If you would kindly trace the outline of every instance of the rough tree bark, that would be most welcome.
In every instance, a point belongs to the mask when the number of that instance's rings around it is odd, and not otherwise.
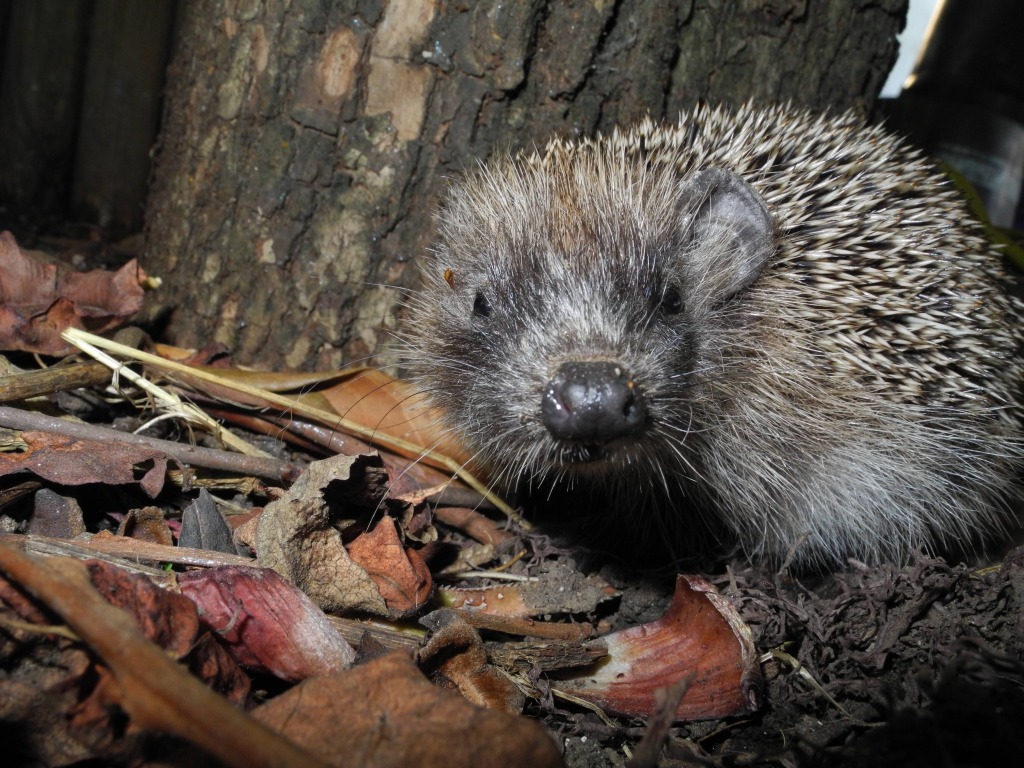
[[[648,114],[662,118],[698,101],[786,100],[816,108],[869,108],[894,60],[908,0],[682,0],[482,0],[448,3],[431,0],[265,0],[192,0],[183,7],[177,51],[170,71],[162,144],[148,206],[145,255],[147,270],[165,278],[149,317],[163,319],[169,338],[192,347],[222,342],[242,361],[276,367],[334,367],[377,349],[387,337],[401,293],[390,286],[409,286],[416,276],[410,265],[431,239],[431,215],[448,176],[495,152],[541,144],[551,137],[590,134]]]

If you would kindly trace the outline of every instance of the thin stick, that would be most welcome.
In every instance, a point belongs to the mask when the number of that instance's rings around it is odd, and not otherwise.
[[[222,450],[206,448],[124,432],[101,426],[66,420],[8,406],[0,406],[0,425],[10,429],[43,431],[81,439],[116,442],[148,447],[161,452],[185,466],[197,466],[244,475],[249,475],[280,482],[291,482],[301,473],[295,465],[271,458],[246,456]]]

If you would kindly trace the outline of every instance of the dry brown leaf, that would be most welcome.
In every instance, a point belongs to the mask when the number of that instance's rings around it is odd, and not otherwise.
[[[24,723],[20,731],[29,736],[33,756],[48,757],[47,764],[63,764],[102,757],[118,763],[126,760],[134,745],[124,737],[123,693],[114,675],[79,643],[63,639],[39,625],[34,632],[29,627],[47,623],[47,617],[10,582],[0,576],[0,621],[13,614],[26,623],[25,629],[9,636],[19,646],[0,653],[7,661],[0,689],[4,723]],[[87,566],[93,587],[110,602],[128,613],[144,635],[194,674],[240,705],[246,700],[250,683],[221,647],[200,630],[194,606],[179,595],[159,589],[147,580],[102,563],[88,562]],[[131,643],[125,643],[125,652],[131,652]]]
[[[424,400],[408,382],[395,379],[376,369],[361,367],[332,372],[302,373],[254,371],[237,368],[194,366],[197,372],[216,374],[219,383],[199,378],[184,371],[175,371],[172,377],[211,396],[255,407],[281,408],[281,403],[261,399],[258,393],[237,391],[231,388],[235,384],[258,389],[276,395],[297,390],[298,394],[287,396],[297,404],[335,414],[374,433],[404,440],[421,449],[404,457],[415,460],[426,450],[438,451],[461,463],[467,463],[469,453],[441,428],[436,413],[427,408]],[[305,421],[299,425],[307,438],[325,444],[338,425],[330,423],[319,426],[328,432],[322,436],[309,433],[314,426]],[[161,347],[166,356],[179,356],[181,351]],[[276,427],[288,426],[289,418],[275,421]]]
[[[172,657],[182,661],[198,678],[236,704],[244,703],[248,694],[250,682],[219,645],[204,637],[196,606],[184,596],[159,588],[143,575],[131,573],[103,561],[86,561],[86,565],[93,588],[110,604],[127,612],[146,639],[156,644]]]
[[[49,432],[22,431],[21,436],[27,446],[26,450],[19,452],[0,452],[0,476],[22,472],[34,475],[48,481],[71,486],[95,483],[118,485],[137,483],[152,499],[162,490],[167,468],[167,457],[164,453],[142,446],[69,437]]]
[[[406,382],[395,380],[378,371],[363,369],[347,372],[345,381],[323,391],[315,390],[288,396],[251,386],[245,379],[259,379],[261,375],[238,370],[193,367],[93,336],[81,340],[160,370],[165,377],[196,390],[195,399],[213,399],[230,404],[227,408],[208,407],[219,419],[238,423],[253,431],[288,436],[305,446],[319,445],[333,451],[352,455],[365,452],[364,439],[412,463],[403,463],[389,458],[385,460],[401,493],[415,492],[416,488],[440,486],[458,478],[523,527],[531,527],[512,508],[488,489],[487,480],[467,461],[465,449],[451,441],[453,437]],[[264,419],[240,408],[244,407],[277,413]],[[426,463],[442,470],[442,474],[421,471],[419,465]]]
[[[27,521],[26,532],[30,534],[61,538],[72,539],[86,532],[86,525],[81,507],[73,497],[61,495],[48,488],[40,488],[34,495],[32,501],[33,507],[32,512]]]
[[[305,595],[274,572],[266,569],[226,566],[179,574],[178,581],[181,592],[197,605],[203,624],[215,633],[237,661],[248,668],[272,674],[280,679],[293,682],[312,676],[337,672],[349,667],[355,659],[355,651],[320,610]]]
[[[0,234],[0,349],[20,350],[55,356],[67,354],[73,349],[59,337],[68,326],[100,334],[117,326],[141,308],[146,275],[134,259],[116,271],[97,270],[81,273],[53,264],[48,264],[21,250],[9,231]]]
[[[450,432],[441,428],[437,412],[428,408],[424,398],[411,383],[393,378],[379,370],[363,369],[345,381],[323,390],[319,393],[340,416],[385,434],[401,439],[418,446],[444,454],[464,465],[468,465],[470,457],[464,446],[456,442]],[[418,456],[406,456],[414,460]]]
[[[565,765],[553,740],[536,721],[474,706],[460,696],[431,684],[405,654],[392,653],[342,673],[308,680],[253,711],[252,715],[332,766],[359,768],[507,768],[513,766],[552,768]]]
[[[418,653],[417,659],[421,666],[429,671],[434,682],[459,691],[467,700],[476,705],[513,714],[521,714],[526,697],[509,678],[489,663],[488,655],[478,632],[452,610],[442,609],[424,616],[419,622],[433,631],[431,636]]]
[[[385,493],[386,481],[379,456],[336,456],[311,464],[300,478],[282,497],[267,504],[257,523],[256,548],[259,565],[273,569],[296,585],[324,611],[366,611],[377,615],[390,616],[390,611],[375,582],[349,555],[343,544],[341,535],[333,524],[337,518],[345,516],[358,517],[346,504],[374,509]],[[377,474],[375,490],[369,491],[366,478],[368,474]],[[337,485],[337,492],[327,491],[332,484]],[[368,492],[371,497],[360,500]],[[327,498],[334,500],[334,508]]]
[[[689,674],[695,676],[674,714],[678,720],[713,719],[757,711],[763,701],[763,681],[751,633],[733,608],[710,584],[697,576],[678,576],[673,600],[666,614],[657,621],[623,630],[601,638],[608,648],[608,657],[582,674],[559,680],[554,687],[610,711],[632,716],[649,717],[656,711],[655,692],[673,685]]]

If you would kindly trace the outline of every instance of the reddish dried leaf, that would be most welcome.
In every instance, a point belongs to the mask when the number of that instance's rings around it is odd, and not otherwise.
[[[210,397],[248,405],[277,415],[262,418],[253,412],[211,408],[217,417],[257,432],[286,437],[309,450],[317,445],[337,453],[355,455],[369,452],[371,447],[365,434],[359,437],[346,434],[336,418],[317,423],[310,416],[292,417],[281,413],[280,397],[270,401],[261,394],[237,390],[235,384],[276,393],[292,390],[301,394],[286,395],[296,402],[328,414],[332,412],[379,435],[402,439],[414,446],[401,457],[385,450],[381,454],[392,480],[391,496],[415,495],[423,489],[444,487],[454,482],[450,468],[443,461],[441,472],[427,465],[434,460],[424,454],[430,451],[446,456],[459,465],[469,466],[468,454],[449,431],[443,429],[435,413],[427,408],[424,398],[415,393],[408,382],[393,379],[380,371],[364,368],[318,373],[259,372],[235,368],[194,365],[197,371],[214,373],[225,383],[213,382],[178,370],[174,379]],[[191,351],[158,345],[160,355],[186,364]],[[479,476],[479,468],[470,466]]]
[[[241,703],[246,699],[249,689],[249,680],[218,644],[201,640],[204,630],[201,626],[196,606],[186,597],[160,588],[140,574],[134,574],[100,561],[86,561],[89,576],[94,588],[111,604],[127,612],[146,638],[159,646],[174,657],[184,661],[187,667],[200,679],[235,703]]]
[[[121,764],[134,746],[125,739],[124,691],[109,670],[79,643],[48,632],[44,626],[36,630],[14,630],[8,625],[6,632],[7,646],[0,642],[0,656],[7,660],[0,686],[0,720],[10,725],[21,724],[18,730],[34,756],[52,766],[105,757]],[[110,565],[91,562],[87,567],[95,587],[112,603],[128,613],[147,637],[161,645],[170,656],[183,662],[192,674],[214,686],[240,705],[247,697],[249,682],[220,646],[199,635],[194,606],[186,599],[156,587],[143,577],[129,574]],[[64,622],[39,610],[39,602],[27,597],[19,587],[0,576],[0,614],[14,612],[25,622],[60,626]],[[133,646],[123,637],[121,653],[130,654]]]
[[[352,560],[366,571],[375,582],[392,616],[397,617],[406,616],[418,610],[430,596],[432,585],[430,570],[416,551],[402,545],[393,519],[385,516],[380,519],[373,529],[362,534],[352,541],[347,548]]]
[[[73,349],[59,337],[69,326],[99,334],[117,326],[141,308],[143,296],[142,284],[147,277],[134,259],[116,271],[96,270],[85,273],[75,272],[57,265],[44,263],[21,250],[9,231],[0,234],[0,348],[27,351],[50,355],[64,355]]]
[[[29,473],[52,482],[71,486],[95,483],[116,485],[137,483],[152,498],[160,492],[166,475],[167,455],[149,448],[123,443],[113,443],[69,437],[45,432],[25,431],[20,433],[28,448],[21,452],[0,452],[0,476],[21,472]]]
[[[228,765],[316,765],[314,759],[279,737],[210,690],[161,649],[146,639],[126,612],[109,604],[91,583],[86,568],[80,562],[65,558],[41,559],[27,555],[0,537],[0,570],[60,616],[112,673],[118,687],[115,693],[133,728],[150,729],[172,734],[195,743]],[[132,585],[116,576],[103,581],[110,595],[123,589],[134,591]],[[196,639],[195,647],[213,649],[231,665],[230,660],[217,644]],[[105,685],[101,695],[110,702],[111,688]],[[125,727],[123,714],[117,718],[119,727]]]
[[[0,236],[0,306],[32,306],[47,305],[53,301],[57,280],[57,269],[55,265],[48,264],[22,251],[13,235],[5,230]]]
[[[367,768],[483,768],[517,766],[552,768],[564,765],[553,740],[536,721],[478,707],[455,694],[430,684],[408,657],[396,652],[337,675],[309,679],[252,712],[255,717],[331,765]]]
[[[421,447],[406,455],[407,459],[418,460],[424,450],[436,450],[463,464],[469,455],[440,424],[435,412],[428,409],[423,398],[416,393],[408,382],[397,380],[378,370],[364,367],[320,373],[262,372],[231,368],[196,366],[200,370],[214,370],[222,380],[276,393],[292,391],[302,393],[293,396],[297,402],[329,413],[333,411],[343,418],[375,432],[404,440]],[[351,455],[360,450],[349,450],[349,443],[360,444],[361,438],[338,439],[338,423],[319,424],[298,420],[290,427],[307,439]],[[250,405],[279,409],[279,403],[268,403],[257,395],[179,373],[179,379],[207,394]],[[183,351],[161,346],[162,354],[180,360]],[[450,479],[448,475],[434,475],[429,479],[443,482]],[[282,423],[275,418],[273,428],[279,432]],[[255,427],[248,416],[248,426]]]
[[[311,600],[273,571],[266,569],[227,566],[180,574],[178,579],[181,592],[197,605],[203,624],[216,633],[237,661],[249,668],[270,673],[283,680],[294,681],[343,670],[350,666],[355,657],[355,651]]]
[[[132,618],[145,637],[158,645],[177,658],[181,658],[189,652],[200,629],[198,616],[195,606],[185,597],[159,588],[142,575],[130,573],[107,563],[99,561],[86,561],[89,577],[95,589],[111,604],[127,612]]]
[[[556,687],[611,711],[627,715],[648,717],[656,710],[655,691],[674,684],[692,673],[694,678],[675,713],[678,720],[711,719],[752,712],[759,708],[763,697],[763,682],[750,631],[729,603],[701,578],[692,576],[678,576],[672,603],[663,619],[602,637],[608,648],[608,657],[583,675],[560,680]]]

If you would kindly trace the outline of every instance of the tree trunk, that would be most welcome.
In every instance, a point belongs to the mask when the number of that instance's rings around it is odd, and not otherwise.
[[[497,151],[540,145],[553,136],[587,135],[650,114],[660,119],[698,101],[784,100],[817,108],[869,108],[892,64],[908,0],[853,3],[848,0],[617,0],[480,0],[470,3],[440,3],[435,0],[290,0],[191,0],[183,9],[177,50],[170,70],[163,138],[147,212],[145,268],[165,279],[150,318],[162,317],[168,337],[190,347],[224,343],[240,361],[275,367],[333,367],[377,350],[394,324],[400,290],[416,280],[412,264],[432,238],[432,215],[448,177]]]

